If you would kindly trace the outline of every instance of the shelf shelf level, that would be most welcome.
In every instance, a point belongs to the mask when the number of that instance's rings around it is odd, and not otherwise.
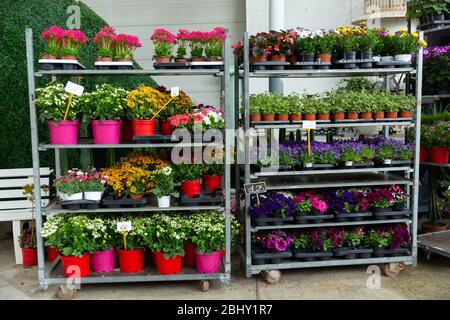
[[[159,70],[151,69],[144,69],[142,70],[40,70],[35,73],[36,76],[42,76],[46,75],[51,76],[140,76],[144,75],[155,76],[220,76],[224,74],[218,69],[163,69]]]
[[[407,120],[401,121],[398,120],[394,121],[383,121],[361,122],[347,122],[337,123],[333,122],[325,123],[316,123],[316,129],[337,128],[362,127],[390,126],[412,126],[413,124],[412,120]],[[259,124],[255,123],[251,125],[256,129],[302,129],[302,123],[294,124],[288,123],[290,124]]]
[[[72,145],[40,144],[38,150],[43,151],[51,149],[108,149],[112,148],[116,149],[131,148],[173,148],[177,147],[181,148],[188,147],[206,147],[206,146],[219,148],[223,148],[225,144],[211,142],[211,143],[206,142],[200,143],[188,143],[175,142],[171,143],[134,143],[112,144],[100,144],[84,143]]]

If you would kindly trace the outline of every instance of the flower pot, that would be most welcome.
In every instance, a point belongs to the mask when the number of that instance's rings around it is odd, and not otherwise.
[[[181,187],[180,187],[182,196],[183,195],[187,195],[190,198],[192,198],[197,195],[201,193],[200,179],[192,181],[186,181],[181,183]]]
[[[251,63],[260,62],[266,62],[267,60],[267,56],[263,55],[259,55],[261,56],[250,56],[250,61]]]
[[[373,118],[376,119],[384,119],[385,114],[383,113],[385,112],[374,112],[373,114]]]
[[[259,114],[252,114],[254,115],[250,115],[250,121],[253,122],[257,122],[261,121],[261,115]]]
[[[113,60],[113,58],[111,57],[98,57],[97,56],[96,61],[101,62],[112,62]]]
[[[125,250],[119,249],[119,259],[120,271],[126,273],[130,273],[139,272],[143,270],[144,266],[144,253],[143,249],[129,250]]]
[[[372,112],[363,112],[359,113],[359,118],[362,119],[372,119]]]
[[[103,196],[103,192],[101,191],[96,191],[92,192],[84,192],[84,199],[86,200],[97,201],[101,201],[101,200]]]
[[[218,62],[223,61],[223,57],[219,57],[215,56],[213,57],[211,57],[207,60],[213,62]]]
[[[175,58],[175,62],[178,63],[187,63],[188,61],[188,59],[186,58]]]
[[[120,132],[122,120],[92,120],[91,123],[92,126],[94,143],[97,144],[120,144]]]
[[[430,147],[429,152],[429,158],[430,162],[440,164],[447,164],[449,159],[449,151],[450,149],[446,147]]]
[[[398,116],[398,112],[385,112],[385,117],[388,118],[397,118]]]
[[[78,144],[78,134],[79,120],[62,120],[57,122],[52,121],[48,121],[48,124],[50,136],[50,143],[59,145],[66,144]]]
[[[297,62],[298,60],[298,59],[297,55],[290,55],[287,57],[287,61],[293,64]]]
[[[164,135],[172,135],[173,129],[173,127],[171,126],[169,121],[165,121],[159,120],[159,129],[161,134]]]
[[[302,119],[304,120],[311,121],[316,120],[316,114],[314,113],[306,113],[302,115]]]
[[[438,225],[437,226],[433,226],[430,222],[423,222],[421,226],[421,232],[424,233],[430,233],[435,232],[444,231],[448,229],[448,226],[444,223],[438,223]]]
[[[37,249],[35,248],[22,248],[23,266],[24,267],[29,267],[36,266],[38,262],[37,259]]]
[[[41,56],[41,59],[56,59],[56,56],[54,56],[49,54],[45,54]]]
[[[194,57],[190,59],[192,63],[193,62],[203,62],[206,60],[203,58]]]
[[[210,254],[200,254],[200,253],[196,251],[196,267],[198,272],[201,273],[211,274],[216,273],[220,270],[220,265],[221,259],[222,257],[220,249],[219,251],[215,251]]]
[[[70,201],[81,200],[83,199],[83,193],[81,192],[70,195],[70,196],[62,192],[58,192],[58,196],[60,200],[66,201]]]
[[[113,270],[115,266],[115,262],[114,249],[108,249],[110,250],[98,251],[94,252],[91,256],[91,263],[92,271],[100,273],[113,271]]]
[[[130,193],[132,194],[129,195],[132,200],[138,200],[142,199],[144,195],[143,193],[137,194]]]
[[[60,255],[62,264],[66,277],[88,277],[90,270],[90,256],[88,253],[84,253],[82,257],[70,256],[66,256]]]
[[[429,160],[429,149],[425,147],[421,146],[420,149],[420,161],[423,162],[428,162]]]
[[[62,56],[61,59],[64,60],[77,60],[77,57],[75,56]]]
[[[412,112],[410,111],[400,111],[398,117],[401,118],[412,118]]]
[[[289,117],[291,121],[301,121],[302,119],[302,115],[300,114],[290,114]]]
[[[382,56],[381,59],[381,61],[391,62],[394,61],[394,56]]]
[[[319,57],[320,62],[328,63],[331,62],[332,58],[332,54],[325,54],[321,53],[320,52]]]
[[[156,120],[132,120],[133,135],[136,136],[152,136],[155,134]]]
[[[222,176],[212,175],[204,175],[202,178],[203,186],[207,187],[210,193],[214,192],[214,190],[222,188],[221,187]]]
[[[154,59],[155,57],[155,62],[158,63],[170,63],[171,59],[170,57],[156,57],[155,55]]]
[[[51,247],[48,247],[47,250],[47,257],[49,262],[53,262],[59,255],[59,251],[55,248]]]
[[[359,116],[359,114],[355,112],[347,112],[346,115],[346,119],[353,120],[357,120]]]
[[[130,62],[133,60],[130,58],[116,58],[118,59],[114,59],[114,61],[121,62]]]
[[[330,114],[328,113],[321,113],[317,114],[318,121],[319,120],[329,120],[330,118]]]
[[[275,119],[275,115],[273,114],[263,114],[262,117],[262,121],[274,121]]]
[[[133,133],[132,120],[123,120],[122,126],[121,129],[121,141],[123,142],[127,142],[133,139]]]
[[[269,61],[285,62],[286,62],[286,56],[285,56],[278,54],[275,54],[271,55],[269,59],[271,60]]]
[[[356,60],[356,52],[354,51],[348,51],[350,52],[345,52],[344,55],[344,59],[347,60]]]
[[[344,120],[345,118],[345,113],[341,112],[339,113],[332,113],[332,120]]]
[[[410,54],[399,54],[394,56],[394,60],[397,61],[406,62],[411,63],[412,59],[412,55]]]
[[[315,58],[315,57],[314,53],[309,53],[311,54],[302,54],[302,61],[305,62],[314,62]],[[322,62],[324,62],[323,60]]]
[[[171,257],[167,259],[164,257],[164,253],[160,251],[156,251],[158,252],[154,252],[156,263],[157,269],[160,274],[167,274],[167,275],[179,273],[181,272],[182,262],[182,258],[181,256]]]
[[[288,121],[289,119],[289,114],[276,114],[276,120],[281,121]]]
[[[184,247],[185,254],[183,258],[182,259],[182,264],[186,266],[189,266],[194,267],[196,264],[196,252],[195,247],[193,243],[189,242]]]
[[[170,195],[168,196],[158,197],[157,199],[158,203],[158,207],[161,208],[169,208],[170,206],[170,201],[171,197]]]
[[[370,51],[363,51],[359,54],[361,55],[361,59],[365,60],[369,60],[373,58],[373,53]]]

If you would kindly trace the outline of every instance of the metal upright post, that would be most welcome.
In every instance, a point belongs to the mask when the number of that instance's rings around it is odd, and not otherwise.
[[[32,29],[27,28],[25,32],[26,38],[27,68],[28,78],[28,84],[29,104],[31,136],[32,151],[33,173],[35,204],[35,212],[36,232],[37,242],[38,264],[38,273],[39,289],[46,289],[45,279],[45,268],[44,245],[41,235],[42,220],[41,209],[42,204],[41,199],[40,172],[39,154],[38,145],[38,132],[36,111],[35,104],[35,90],[34,67],[34,62],[33,39]]]

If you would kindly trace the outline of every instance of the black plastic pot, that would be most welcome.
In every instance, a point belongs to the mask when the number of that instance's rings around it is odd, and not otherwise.
[[[257,250],[252,250],[252,256],[253,264],[258,265],[270,263],[273,264],[277,264],[281,263],[283,258],[284,259],[291,258],[293,255],[290,249],[286,249],[288,250],[284,252],[272,252],[264,251],[259,249]]]
[[[433,23],[436,22],[444,21],[445,19],[445,14],[430,14],[429,19],[430,24],[432,21]]]
[[[409,210],[395,211],[390,210],[392,211],[381,211],[373,212],[374,219],[377,220],[381,220],[398,219],[402,219],[410,217],[411,213],[411,211]]]
[[[83,200],[68,200],[66,201],[60,201],[56,202],[61,206],[62,209],[70,210],[91,209],[97,209],[101,207],[101,201]]]
[[[374,249],[366,248],[346,247],[342,247],[340,248],[336,248],[333,250],[334,254],[334,256],[340,257],[346,259],[367,258],[370,258],[372,254],[373,250]]]
[[[333,253],[331,250],[327,251],[316,251],[300,249],[292,249],[293,256],[297,259],[300,259],[304,261],[328,260],[330,260],[333,255]]]
[[[303,168],[303,170],[326,170],[333,169],[335,166],[331,164],[311,164],[307,166],[305,165]]]
[[[326,220],[329,220],[334,218],[334,216],[332,215],[325,215],[321,214],[319,215],[315,215],[309,214],[311,215],[299,215],[294,217],[295,222],[299,224],[318,223],[322,223]]]
[[[403,211],[405,208],[405,203],[401,203],[397,202],[392,206],[392,210],[395,211]]]
[[[357,212],[353,213],[348,213],[340,214],[336,213],[334,214],[336,221],[340,222],[351,221],[362,221],[365,219],[372,217],[372,212]]]
[[[344,55],[344,59],[347,60],[353,61],[356,60],[356,53],[355,51],[351,51],[349,52],[345,52]]]
[[[129,198],[117,199],[117,200],[112,197],[113,196],[107,196],[109,197],[105,197],[102,201],[103,206],[110,208],[134,207],[142,207],[148,204],[148,198],[144,197],[138,200],[134,200]]]
[[[376,257],[396,256],[401,256],[409,254],[410,252],[408,248],[398,248],[394,250],[385,249],[379,248],[374,248],[373,251],[373,256]]]
[[[426,15],[424,15],[419,18],[420,24],[420,25],[424,25],[424,24],[428,23],[428,16]]]
[[[252,218],[252,220],[255,224],[257,226],[276,225],[282,225],[286,223],[289,223],[294,221],[294,217],[286,217],[282,218],[276,217],[260,217],[256,218]]]
[[[314,62],[315,58],[315,55],[313,54],[302,54],[302,61],[305,62]]]
[[[355,163],[353,161],[352,165],[350,165],[346,162],[342,164],[342,167],[345,169],[357,169],[366,168],[370,168],[374,166],[374,162],[371,162]]]

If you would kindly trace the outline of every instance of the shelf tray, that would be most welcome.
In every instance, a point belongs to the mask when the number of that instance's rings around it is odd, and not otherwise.
[[[272,78],[270,77],[279,78],[318,78],[323,77],[327,78],[332,77],[342,77],[365,76],[378,76],[383,75],[407,73],[411,73],[415,72],[414,68],[408,67],[410,68],[382,68],[360,69],[337,69],[315,70],[257,70],[250,72],[249,76],[253,78]]]
[[[332,122],[326,123],[316,122],[316,129],[334,128],[355,127],[365,127],[388,126],[412,126],[413,124],[412,119],[400,118],[396,118],[398,119],[386,120],[387,119],[376,121],[359,121],[355,120],[351,122],[347,121],[343,122]],[[256,129],[302,129],[302,123],[287,123],[285,124],[255,124],[252,126]]]

